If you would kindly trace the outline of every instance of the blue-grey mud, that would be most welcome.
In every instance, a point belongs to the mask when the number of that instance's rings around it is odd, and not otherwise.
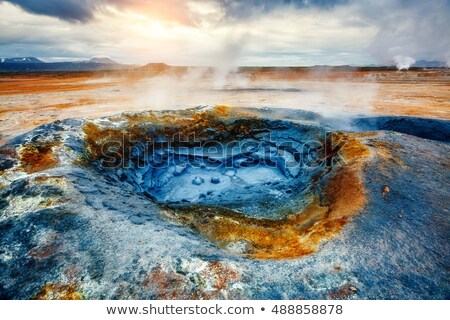
[[[14,139],[0,149],[0,298],[11,299],[448,299],[450,295],[449,274],[449,221],[448,202],[450,121],[399,116],[330,118],[308,111],[284,109],[233,108],[220,106],[182,110],[129,113],[98,119],[68,119],[44,125]]]

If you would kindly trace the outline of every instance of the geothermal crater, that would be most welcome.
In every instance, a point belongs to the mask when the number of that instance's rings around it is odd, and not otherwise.
[[[223,207],[236,210],[255,217],[282,218],[292,208],[297,208],[304,200],[302,194],[312,186],[311,178],[324,168],[321,164],[323,146],[319,140],[322,128],[313,126],[305,127],[289,122],[261,121],[256,128],[251,121],[246,122],[231,120],[216,124],[227,128],[207,127],[200,129],[201,138],[197,138],[194,131],[190,136],[175,140],[161,132],[154,131],[147,141],[132,145],[128,160],[124,162],[123,153],[120,162],[113,161],[117,168],[116,173],[119,179],[134,185],[137,192],[142,192],[155,201],[173,206],[178,205],[203,205]],[[236,127],[246,125],[246,132],[240,133]],[[119,144],[118,149],[125,150]]]
[[[331,207],[335,194],[331,190],[336,176],[341,170],[339,146],[333,146],[332,137],[326,133],[326,127],[317,122],[276,120],[259,118],[254,114],[232,111],[224,107],[212,109],[200,109],[178,112],[146,113],[88,122],[84,127],[86,157],[87,163],[116,183],[132,184],[136,193],[142,194],[165,209],[165,216],[195,231],[213,243],[229,251],[255,258],[286,258],[300,256],[314,251],[320,242],[336,233],[345,223],[348,216],[361,207],[362,201],[357,199],[355,208],[345,211],[332,212]],[[339,192],[361,193],[361,188],[355,188],[359,182],[354,170],[347,171],[345,179],[353,180]],[[337,168],[333,170],[333,164],[337,164]]]

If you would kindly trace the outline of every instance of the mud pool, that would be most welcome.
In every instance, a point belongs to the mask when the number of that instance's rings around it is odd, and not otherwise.
[[[319,126],[310,126],[299,128],[296,124],[288,122],[265,121],[258,129],[245,135],[233,135],[217,140],[219,133],[213,128],[209,128],[208,136],[183,142],[167,139],[163,136],[158,136],[150,142],[133,144],[129,156],[131,161],[127,162],[126,166],[119,166],[114,172],[120,180],[132,184],[137,192],[145,194],[152,200],[173,206],[203,205],[227,207],[255,217],[276,219],[285,217],[290,206],[292,211],[306,202],[301,196],[312,186],[311,178],[324,168],[321,159],[324,147],[318,139],[325,135],[324,129]],[[227,125],[231,127],[237,125],[231,120]]]

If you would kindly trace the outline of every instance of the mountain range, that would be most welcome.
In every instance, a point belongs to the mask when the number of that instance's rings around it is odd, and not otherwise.
[[[47,62],[46,62],[34,57],[22,57],[10,58],[0,57],[0,72],[30,72],[53,71],[68,71],[113,70],[122,70],[135,67],[133,65],[121,64],[108,57],[94,57],[88,60],[80,61]]]
[[[32,57],[28,57],[12,58],[5,58],[1,57],[0,59],[0,63],[3,64],[14,64],[21,63],[19,64],[30,63],[44,63],[44,62],[36,58]]]
[[[0,57],[0,72],[34,72],[57,71],[85,71],[108,70],[119,70],[132,69],[137,67],[136,65],[128,64],[122,64],[115,61],[108,57],[93,57],[89,60],[77,61],[51,62],[46,62],[34,57],[20,57],[10,58]],[[447,66],[445,62],[435,61],[419,60],[411,67],[416,68],[446,68]],[[162,63],[150,63],[140,68],[145,71],[150,71],[155,73],[159,73],[171,67]],[[371,65],[374,67],[382,67],[384,66],[379,66]]]

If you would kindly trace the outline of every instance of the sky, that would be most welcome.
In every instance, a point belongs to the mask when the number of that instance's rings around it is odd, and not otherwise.
[[[0,0],[0,57],[34,56],[46,61],[81,60],[96,56],[108,56],[122,63],[141,64],[152,62],[164,62],[172,65],[287,66],[329,65],[410,64],[417,60],[431,60],[446,61],[450,67],[450,0],[304,0],[298,1],[276,0],[46,0]]]

